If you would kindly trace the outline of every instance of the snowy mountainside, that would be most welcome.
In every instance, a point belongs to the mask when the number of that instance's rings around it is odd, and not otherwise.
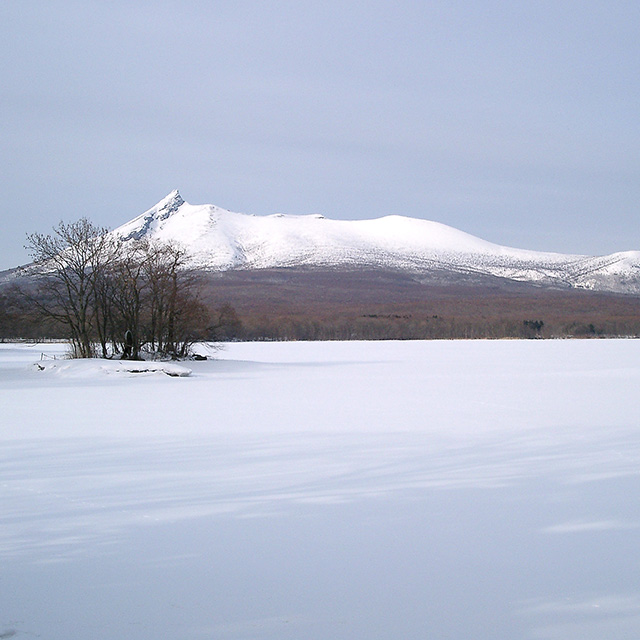
[[[257,216],[232,212],[213,205],[192,205],[184,201],[176,190],[150,209],[111,233],[126,241],[143,238],[175,242],[188,249],[192,266],[196,268],[214,271],[266,269],[284,267],[359,267],[393,269],[425,274],[434,271],[497,277],[512,280],[550,285],[627,293],[640,293],[640,252],[625,252],[596,257],[539,252],[512,248],[494,244],[440,223],[396,215],[391,215],[376,219],[351,221],[327,219],[320,215],[279,215]]]

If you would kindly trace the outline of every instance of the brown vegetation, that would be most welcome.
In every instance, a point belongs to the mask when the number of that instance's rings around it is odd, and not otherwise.
[[[640,336],[640,297],[570,289],[556,290],[494,279],[458,284],[454,282],[428,281],[406,273],[378,271],[312,270],[279,269],[259,271],[240,271],[206,275],[202,298],[210,303],[224,301],[235,309],[242,322],[236,336],[243,339],[296,339],[300,340],[502,338]]]
[[[552,289],[488,278],[461,283],[452,278],[418,276],[400,272],[349,270],[275,269],[198,274],[200,312],[192,338],[211,340],[338,340],[494,338],[524,338],[640,336],[640,297],[569,289]],[[0,338],[19,337],[34,338],[65,337],[61,326],[38,316],[6,290],[0,296]]]

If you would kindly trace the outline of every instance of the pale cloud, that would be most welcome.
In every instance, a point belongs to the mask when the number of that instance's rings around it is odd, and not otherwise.
[[[579,520],[561,523],[543,528],[541,532],[547,534],[565,534],[589,532],[595,532],[637,528],[640,526],[636,523],[630,523],[614,520],[598,520],[594,521]]]

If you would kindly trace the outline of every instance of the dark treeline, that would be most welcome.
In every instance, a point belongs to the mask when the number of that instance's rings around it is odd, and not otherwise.
[[[443,339],[491,339],[512,338],[516,339],[557,338],[640,337],[640,318],[633,321],[610,320],[596,325],[579,321],[569,320],[546,323],[542,320],[525,320],[442,317],[411,317],[397,316],[360,317],[344,316],[326,319],[298,316],[268,317],[264,316],[252,317],[242,316],[242,325],[236,336],[241,339],[250,340],[416,340]]]

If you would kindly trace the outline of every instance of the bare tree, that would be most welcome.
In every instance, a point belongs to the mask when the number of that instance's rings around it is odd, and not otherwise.
[[[119,350],[119,346],[124,346],[120,342],[129,331],[130,338],[130,352],[126,356],[132,359],[139,359],[140,349],[144,346],[143,329],[143,321],[149,298],[149,285],[148,280],[145,276],[145,264],[148,256],[147,243],[141,242],[128,243],[119,257],[109,268],[107,291],[112,339],[114,350]]]
[[[188,349],[195,339],[202,338],[208,315],[204,306],[199,300],[197,276],[187,267],[187,253],[185,249],[172,243],[151,243],[146,245],[147,257],[144,264],[150,298],[149,303],[149,319],[147,327],[148,340],[153,350],[161,354],[175,358],[187,355]]]
[[[137,241],[125,242],[117,260],[113,261],[105,277],[111,332],[115,352],[125,346],[116,337],[122,338],[129,331],[130,342],[127,357],[138,359],[142,350],[161,356],[177,358],[186,356],[193,341],[204,338],[204,328],[208,323],[208,311],[198,298],[197,277],[187,267],[187,253],[182,247],[169,243],[152,242],[144,239]]]
[[[104,229],[96,227],[85,217],[69,225],[61,222],[53,230],[53,234],[32,234],[27,236],[27,249],[32,257],[40,285],[38,293],[30,296],[30,301],[46,316],[54,319],[68,327],[74,355],[78,357],[92,357],[94,353],[94,336],[96,332],[95,298],[98,281],[116,248]]]
[[[230,340],[238,337],[242,329],[242,323],[234,307],[228,303],[226,303],[216,310],[213,319],[214,321],[207,328],[207,334],[210,339],[219,340]]]

